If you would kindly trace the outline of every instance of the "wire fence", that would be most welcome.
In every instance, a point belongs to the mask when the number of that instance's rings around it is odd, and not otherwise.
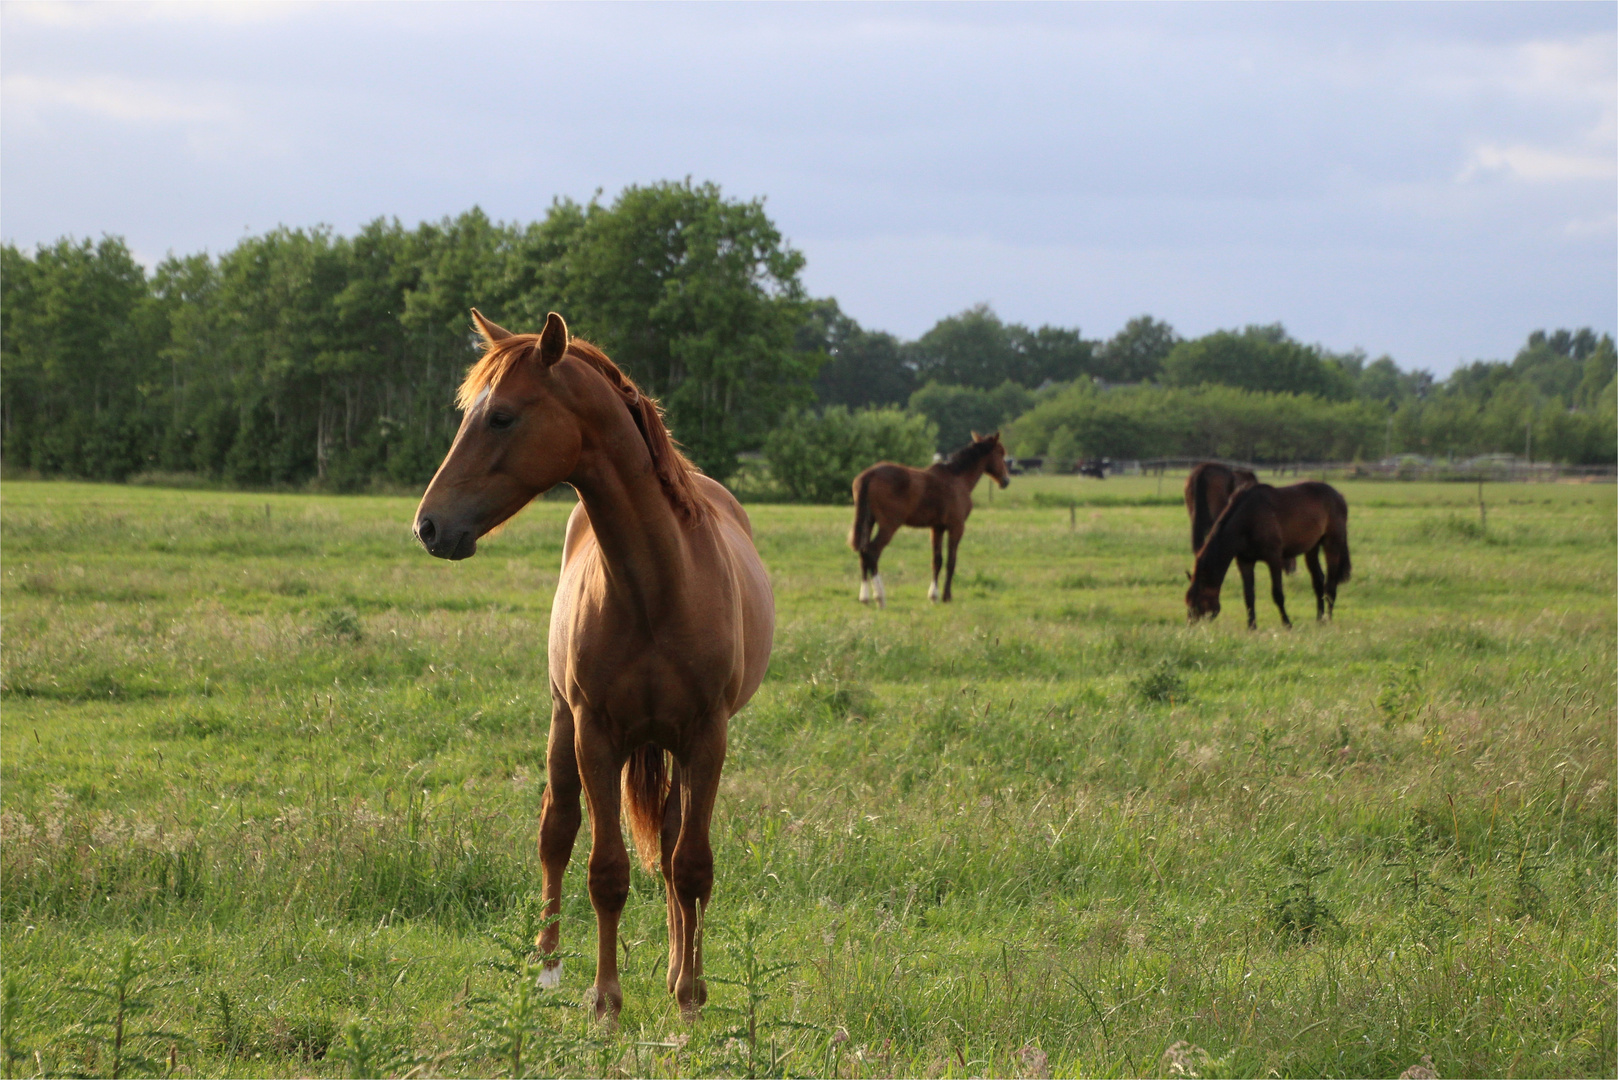
[[[1021,471],[1054,474],[1154,476],[1172,472],[1186,472],[1199,463],[1217,460],[1232,467],[1249,469],[1265,481],[1284,479],[1354,479],[1399,481],[1510,482],[1618,482],[1618,465],[1573,465],[1532,461],[1512,455],[1493,455],[1462,460],[1448,460],[1401,456],[1378,461],[1257,463],[1233,460],[1186,457],[1131,460],[1109,459],[1059,460],[1047,458],[1017,458],[1016,465]]]

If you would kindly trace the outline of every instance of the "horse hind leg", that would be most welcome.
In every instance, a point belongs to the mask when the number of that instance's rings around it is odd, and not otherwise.
[[[859,601],[863,604],[868,604],[872,597],[871,579],[873,572],[873,561],[866,552],[860,552],[861,578],[858,596]]]
[[[665,884],[668,924],[669,955],[667,977],[667,989],[671,996],[675,993],[680,974],[683,955],[680,946],[682,927],[682,910],[678,902],[674,881],[673,856],[681,829],[682,784],[680,767],[676,758],[672,763],[670,784],[665,804],[660,839],[660,863]]]
[[[1284,593],[1282,581],[1283,570],[1281,561],[1277,560],[1269,563],[1269,567],[1272,580],[1272,598],[1280,613],[1283,625],[1290,629],[1292,625],[1285,608]]]
[[[879,523],[878,527],[868,543],[867,552],[869,558],[873,596],[879,608],[885,609],[885,589],[879,571],[879,562],[882,552],[894,536],[896,529]]]
[[[547,785],[542,797],[538,845],[542,871],[545,923],[536,940],[536,948],[541,957],[549,957],[557,951],[559,944],[559,925],[563,880],[581,821],[579,800],[581,783],[574,750],[574,723],[571,711],[561,696],[553,693],[553,712],[547,751]],[[562,960],[544,960],[539,979],[541,987],[554,988],[560,984]]]
[[[1305,554],[1305,559],[1309,572],[1317,603],[1317,621],[1327,618],[1326,591],[1326,578],[1321,568],[1319,560],[1319,544]]]

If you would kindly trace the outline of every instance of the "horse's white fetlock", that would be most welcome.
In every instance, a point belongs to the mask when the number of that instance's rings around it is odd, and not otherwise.
[[[930,585],[928,595],[929,600],[936,602],[939,598],[939,587],[935,578]]]
[[[885,590],[880,575],[873,575],[873,592],[879,607],[885,608]]]
[[[862,603],[868,603],[871,598],[871,592],[869,580],[862,579],[860,586],[858,599]]]
[[[542,968],[537,978],[537,985],[543,989],[554,989],[560,986],[562,973],[562,960],[547,962]]]

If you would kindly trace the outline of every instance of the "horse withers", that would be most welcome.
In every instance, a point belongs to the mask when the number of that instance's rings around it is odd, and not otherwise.
[[[997,432],[982,437],[973,431],[973,441],[925,470],[883,461],[864,470],[853,481],[855,516],[849,544],[859,555],[861,564],[860,602],[874,601],[885,608],[885,590],[879,574],[880,555],[902,525],[932,529],[932,570],[929,600],[950,602],[958,548],[972,505],[971,492],[986,471],[1003,489],[1010,483],[1005,451]],[[947,572],[941,596],[938,580],[944,562],[943,539],[948,534]]]
[[[1184,491],[1185,504],[1191,521],[1192,547],[1193,554],[1200,550],[1211,528],[1233,495],[1239,490],[1258,483],[1256,475],[1248,469],[1234,468],[1218,462],[1203,462],[1195,466],[1188,475]]]
[[[1342,495],[1326,483],[1310,481],[1279,488],[1259,483],[1237,491],[1213,526],[1197,555],[1186,600],[1190,620],[1217,617],[1220,611],[1219,592],[1232,560],[1236,562],[1242,577],[1249,629],[1256,627],[1254,565],[1263,561],[1271,573],[1272,597],[1286,626],[1292,626],[1285,607],[1281,576],[1301,553],[1306,559],[1317,602],[1317,620],[1333,615],[1338,584],[1350,579],[1351,565],[1348,541],[1348,507]],[[1322,552],[1327,563],[1324,573],[1319,562]]]
[[[580,790],[589,805],[591,825],[588,889],[597,920],[596,1015],[614,1018],[623,1004],[617,960],[619,918],[630,889],[630,866],[620,823],[621,799],[643,864],[665,879],[669,930],[668,988],[688,1016],[705,1002],[701,932],[714,878],[709,826],[726,751],[728,722],[760,686],[771,650],[774,618],[771,584],[754,546],[748,515],[724,487],[699,473],[672,442],[657,406],[595,346],[569,338],[563,318],[551,312],[541,334],[512,334],[472,311],[486,350],[460,387],[461,428],[417,509],[415,534],[434,556],[458,560],[475,554],[477,540],[557,483],[569,483],[581,498],[568,519],[548,638],[552,711],[539,833],[547,923],[535,944],[542,957],[558,950],[562,881],[580,823]],[[544,985],[559,983],[561,962],[553,957],[541,970]]]

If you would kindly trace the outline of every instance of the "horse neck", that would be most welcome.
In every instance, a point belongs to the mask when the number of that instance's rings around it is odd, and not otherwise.
[[[1196,557],[1193,578],[1196,583],[1215,586],[1221,585],[1235,556],[1235,547],[1232,542],[1229,515],[1219,521],[1220,527],[1216,528],[1206,536],[1203,547]]]
[[[568,479],[582,500],[606,567],[608,593],[654,616],[676,602],[690,576],[686,571],[689,531],[673,509],[653,467],[649,448],[616,391],[597,378],[600,392],[588,413],[587,433],[577,467]]]
[[[951,473],[963,485],[968,493],[975,489],[976,484],[980,481],[986,470],[988,460],[984,458],[973,463],[960,472],[955,472],[951,469]]]

